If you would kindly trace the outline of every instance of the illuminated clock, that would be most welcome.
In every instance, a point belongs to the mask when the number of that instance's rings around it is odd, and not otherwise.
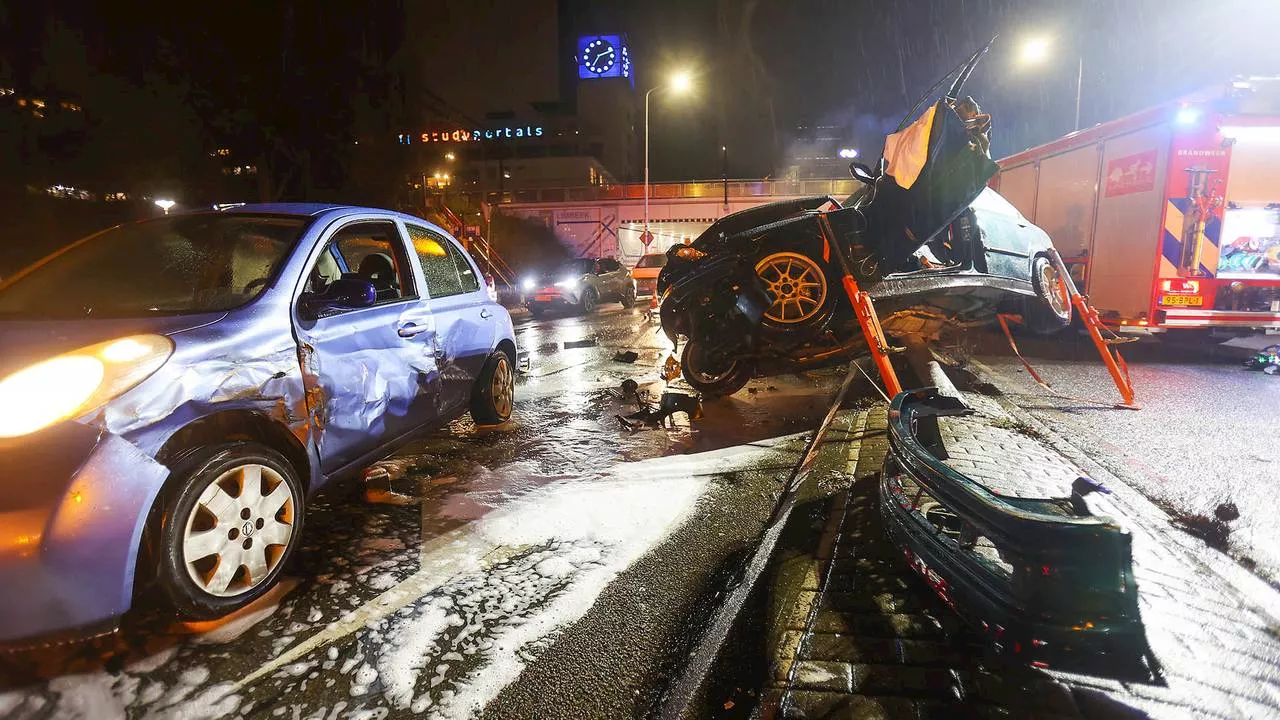
[[[599,37],[587,43],[581,52],[580,61],[584,68],[597,75],[603,75],[613,69],[620,59],[618,49],[607,38]]]

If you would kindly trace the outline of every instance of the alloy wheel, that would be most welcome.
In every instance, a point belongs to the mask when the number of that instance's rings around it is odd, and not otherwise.
[[[498,357],[491,382],[491,395],[494,409],[500,417],[506,418],[510,416],[513,410],[514,390],[514,376],[511,369],[511,365],[505,354]]]
[[[294,522],[297,499],[288,482],[270,467],[257,464],[246,464],[228,470],[205,488],[186,520],[182,537],[182,558],[189,577],[202,591],[217,597],[235,597],[260,586],[279,565],[294,535]]]
[[[827,301],[827,282],[824,274],[816,262],[802,254],[791,252],[780,252],[765,257],[755,266],[756,273],[764,283],[773,303],[765,312],[765,318],[775,323],[792,324],[808,321],[821,311]]]

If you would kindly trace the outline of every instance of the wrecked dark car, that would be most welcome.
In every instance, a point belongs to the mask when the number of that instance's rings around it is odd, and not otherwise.
[[[156,588],[185,619],[214,618],[240,608],[270,589],[299,542],[309,497],[329,481],[367,467],[413,435],[469,412],[478,424],[497,424],[511,416],[517,351],[510,317],[489,292],[476,265],[445,231],[418,218],[382,210],[326,205],[248,205],[225,211],[170,216],[112,228],[75,243],[0,284],[0,529],[0,644],[18,643],[58,631],[86,633],[111,624],[133,603],[135,588]]]
[[[818,196],[769,204],[722,217],[690,245],[673,247],[658,282],[662,327],[673,342],[684,342],[681,358],[684,378],[691,386],[707,395],[729,395],[740,389],[752,376],[778,374],[863,353],[867,346],[852,302],[855,289],[868,293],[888,337],[918,336],[931,341],[947,330],[994,321],[997,313],[1019,314],[1033,331],[1055,332],[1071,322],[1071,306],[1060,278],[1065,275],[1048,236],[987,185],[997,169],[989,154],[990,117],[958,93],[986,48],[961,67],[950,90],[913,122],[888,137],[878,173],[856,163],[851,170],[863,185],[847,199]]]

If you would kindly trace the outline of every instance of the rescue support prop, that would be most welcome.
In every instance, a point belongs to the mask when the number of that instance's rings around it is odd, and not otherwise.
[[[839,261],[843,274],[842,283],[846,294],[861,327],[870,353],[883,381],[889,397],[893,397],[903,391],[889,357],[889,346],[869,294],[861,290],[853,276],[851,266],[831,227],[826,213],[820,213],[819,218],[819,226],[823,236],[825,248],[834,254]]]

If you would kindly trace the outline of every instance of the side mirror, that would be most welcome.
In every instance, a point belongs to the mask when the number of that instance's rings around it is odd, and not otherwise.
[[[300,295],[298,309],[301,316],[311,319],[319,318],[327,312],[336,309],[354,309],[372,306],[376,301],[376,291],[371,282],[357,278],[339,278],[333,282],[321,293],[306,292]]]
[[[871,171],[870,167],[860,162],[855,161],[850,164],[850,172],[853,177],[863,183],[869,185],[874,183],[875,179]]]

